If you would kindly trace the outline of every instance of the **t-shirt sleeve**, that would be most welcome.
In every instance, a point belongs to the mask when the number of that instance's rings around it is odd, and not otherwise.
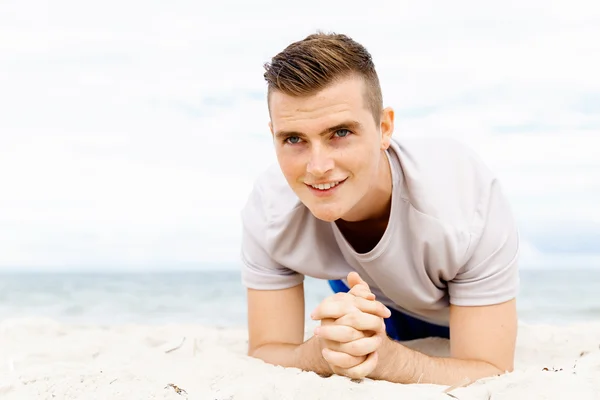
[[[487,199],[477,213],[471,233],[471,240],[466,253],[466,261],[460,269],[454,279],[448,283],[450,303],[461,306],[479,306],[497,304],[504,302],[516,297],[519,287],[518,259],[519,251],[519,235],[516,222],[507,200],[503,194],[498,181],[493,181]]]
[[[259,186],[255,186],[249,197],[241,214],[242,224],[242,237],[241,252],[242,268],[241,275],[243,284],[248,288],[260,290],[278,290],[293,287],[303,282],[304,276],[276,262],[270,255],[268,241],[269,219],[265,208],[267,203]]]

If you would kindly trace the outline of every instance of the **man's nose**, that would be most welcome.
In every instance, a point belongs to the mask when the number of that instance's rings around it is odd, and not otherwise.
[[[334,168],[334,163],[329,151],[321,146],[314,146],[311,151],[310,159],[307,166],[307,172],[314,176],[323,176]]]

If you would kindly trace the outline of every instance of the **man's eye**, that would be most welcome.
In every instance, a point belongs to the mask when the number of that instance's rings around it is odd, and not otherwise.
[[[301,139],[297,136],[291,136],[286,139],[286,142],[290,144],[295,144],[299,143]]]
[[[341,129],[337,131],[336,132],[335,134],[339,137],[344,137],[348,136],[351,132],[349,130],[345,129]]]

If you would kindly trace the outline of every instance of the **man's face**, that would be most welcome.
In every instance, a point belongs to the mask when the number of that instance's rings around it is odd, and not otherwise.
[[[270,98],[271,130],[274,140],[277,159],[287,182],[299,198],[317,218],[326,221],[357,218],[357,214],[364,211],[370,190],[380,184],[382,151],[388,147],[393,128],[393,111],[384,109],[381,124],[377,124],[365,101],[365,87],[362,79],[353,77],[336,83],[313,95],[306,97],[296,97],[273,91]]]

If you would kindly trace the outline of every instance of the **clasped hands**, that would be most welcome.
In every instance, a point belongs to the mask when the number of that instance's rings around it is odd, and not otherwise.
[[[353,379],[362,379],[372,373],[377,365],[378,357],[378,351],[387,339],[384,318],[390,317],[391,313],[389,309],[376,300],[367,283],[355,272],[351,272],[347,278],[350,289],[348,293],[337,293],[325,299],[311,314],[312,319],[321,321],[320,326],[316,327],[314,333],[320,343],[323,356],[333,373],[349,377]]]

